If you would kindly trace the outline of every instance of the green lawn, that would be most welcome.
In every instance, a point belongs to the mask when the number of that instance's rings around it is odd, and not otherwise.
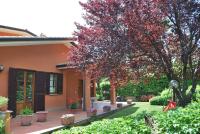
[[[149,102],[135,102],[135,105],[132,106],[128,108],[122,110],[111,115],[106,118],[111,119],[119,117],[131,115],[135,115],[143,111],[149,111],[147,112],[156,111],[162,111],[163,106],[160,106],[150,105]]]

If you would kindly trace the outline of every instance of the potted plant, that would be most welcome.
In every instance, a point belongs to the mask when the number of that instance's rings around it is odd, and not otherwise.
[[[21,125],[23,126],[27,126],[31,125],[33,116],[33,110],[27,107],[25,108],[20,112],[21,118]]]
[[[72,103],[70,107],[72,109],[77,109],[77,103],[75,102],[76,103]]]
[[[6,111],[7,110],[8,98],[0,96],[0,111]]]

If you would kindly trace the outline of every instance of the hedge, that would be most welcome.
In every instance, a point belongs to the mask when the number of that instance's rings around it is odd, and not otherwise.
[[[143,119],[137,119],[140,117],[136,117],[128,116],[127,117],[119,118],[115,118],[111,120],[107,119],[105,119],[101,121],[96,121],[91,124],[87,126],[72,127],[71,129],[65,129],[58,131],[57,131],[52,134],[120,134],[124,133],[125,134],[150,134],[150,130],[146,125]]]

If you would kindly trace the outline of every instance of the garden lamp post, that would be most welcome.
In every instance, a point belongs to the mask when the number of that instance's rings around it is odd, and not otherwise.
[[[171,80],[169,84],[169,87],[173,89],[173,95],[172,99],[175,103],[176,100],[175,89],[179,88],[178,87],[178,82],[175,80]]]

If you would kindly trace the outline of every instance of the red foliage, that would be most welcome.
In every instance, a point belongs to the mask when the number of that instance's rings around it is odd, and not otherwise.
[[[83,26],[76,23],[77,29],[74,35],[78,37],[79,46],[72,48],[72,54],[70,59],[81,68],[90,70],[91,75],[96,78],[103,76],[109,77],[112,76],[115,86],[126,83],[130,79],[144,77],[150,73],[158,74],[159,73],[165,73],[169,79],[177,79],[183,83],[184,83],[176,93],[180,100],[184,102],[182,97],[185,93],[187,89],[187,76],[190,72],[191,79],[193,80],[193,86],[189,99],[195,91],[197,75],[200,69],[200,58],[199,39],[200,35],[199,16],[200,3],[196,1],[158,0],[89,0],[85,3],[80,3],[86,12],[83,16],[87,24]],[[176,67],[173,66],[179,63],[181,70],[177,75]]]
[[[171,100],[170,99],[168,105],[162,110],[165,112],[169,110],[177,108],[176,107],[176,102],[175,102]]]
[[[73,104],[78,102],[81,101],[82,98],[80,97],[76,97],[74,98],[67,98],[67,103],[69,104]]]

